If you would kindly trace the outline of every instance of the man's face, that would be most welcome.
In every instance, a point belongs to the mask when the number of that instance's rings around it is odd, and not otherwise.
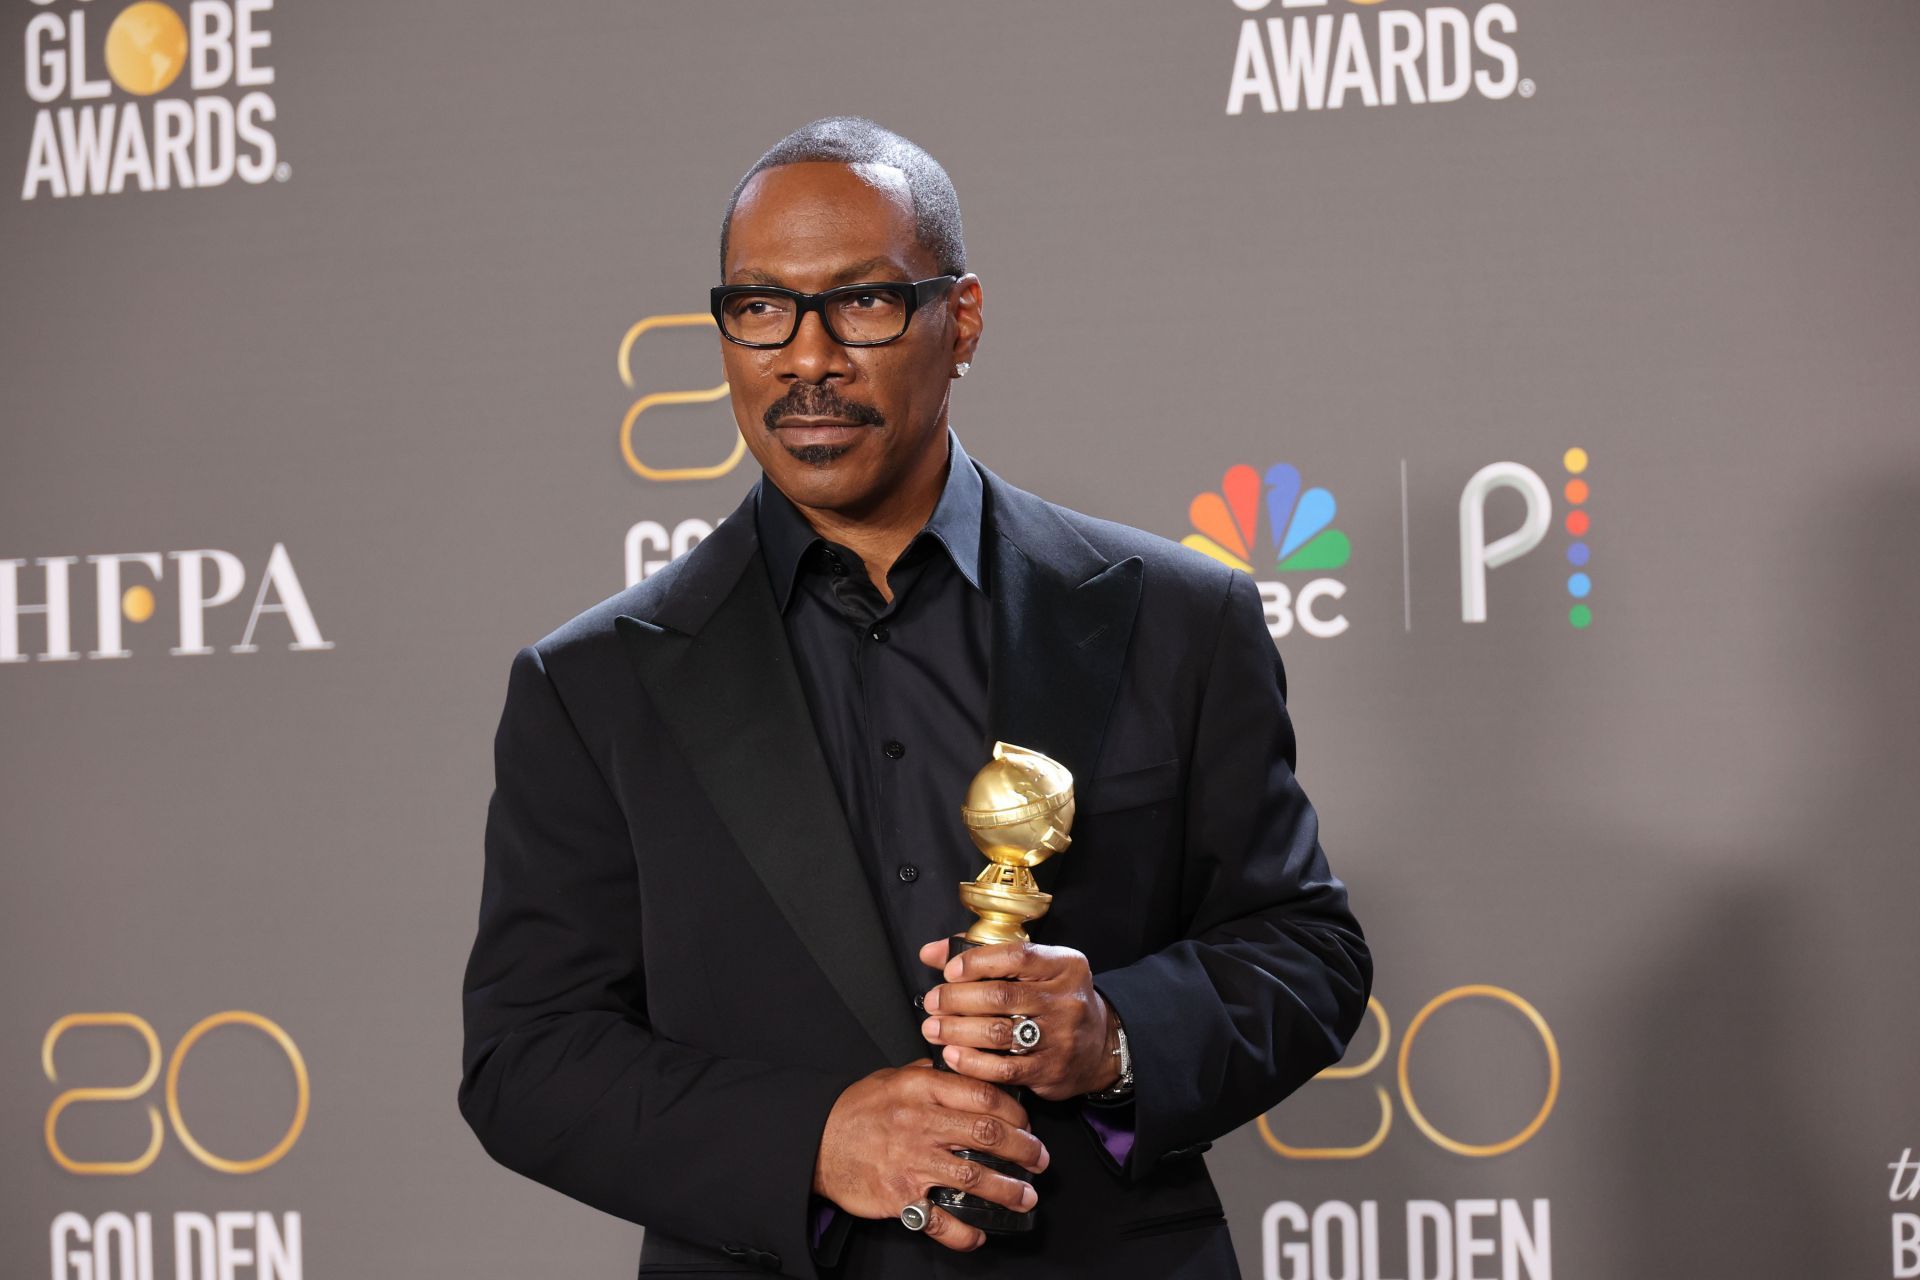
[[[818,312],[806,313],[791,343],[776,350],[751,349],[720,340],[737,423],[749,449],[772,481],[797,504],[860,518],[944,462],[948,393],[955,363],[970,360],[981,329],[979,281],[971,275],[913,313],[907,332],[897,341],[873,347],[843,347],[827,333]],[[916,239],[911,198],[902,173],[890,167],[811,162],[764,169],[743,189],[732,218],[724,283],[768,284],[810,293],[860,282],[909,282],[941,274],[936,260]]]

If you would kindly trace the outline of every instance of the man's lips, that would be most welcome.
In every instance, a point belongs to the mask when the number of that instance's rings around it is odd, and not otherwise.
[[[847,444],[857,439],[866,428],[863,424],[841,418],[792,415],[780,418],[775,423],[775,430],[782,442],[791,447],[805,445],[834,445]]]

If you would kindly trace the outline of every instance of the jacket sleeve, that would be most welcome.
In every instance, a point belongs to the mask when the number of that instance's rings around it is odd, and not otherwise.
[[[809,1195],[818,1143],[832,1104],[853,1077],[713,1055],[656,1033],[648,1023],[638,877],[628,824],[604,775],[580,736],[536,650],[528,647],[515,660],[495,745],[496,784],[489,809],[478,930],[465,974],[463,1075],[458,1094],[460,1110],[490,1155],[505,1166],[589,1205],[741,1260],[812,1277]]]
[[[1135,1142],[1124,1171],[1131,1180],[1147,1175],[1161,1158],[1213,1140],[1270,1108],[1343,1054],[1366,1009],[1373,966],[1363,934],[1319,844],[1315,813],[1294,776],[1295,741],[1285,704],[1285,672],[1267,631],[1256,587],[1243,573],[1233,572],[1220,612],[1191,751],[1187,783],[1181,912],[1186,936],[1130,965],[1095,975],[1128,1029],[1135,1073]]]

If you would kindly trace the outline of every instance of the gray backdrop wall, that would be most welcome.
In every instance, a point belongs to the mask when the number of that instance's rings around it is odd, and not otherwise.
[[[971,452],[1025,488],[1240,560],[1263,584],[1291,678],[1303,777],[1377,953],[1377,1008],[1347,1064],[1211,1152],[1249,1277],[1864,1277],[1920,1274],[1914,924],[1920,433],[1918,10],[1909,2],[1332,0],[606,3],[14,0],[0,20],[5,293],[0,316],[0,797],[6,848],[0,1086],[0,1272],[97,1280],[152,1276],[628,1275],[639,1232],[491,1166],[456,1114],[459,976],[476,909],[491,735],[513,651],[695,539],[753,480],[751,460],[704,480],[641,474],[722,465],[736,440],[725,402],[641,401],[720,383],[714,333],[694,326],[634,326],[702,309],[725,194],[766,144],[817,114],[864,112],[926,144],[956,178],[990,324],[954,419]]]

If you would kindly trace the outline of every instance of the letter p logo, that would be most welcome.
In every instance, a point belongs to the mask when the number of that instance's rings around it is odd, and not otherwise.
[[[1495,462],[1484,467],[1469,480],[1461,495],[1459,511],[1461,554],[1462,619],[1470,624],[1486,621],[1486,570],[1507,564],[1535,548],[1543,540],[1551,520],[1552,499],[1544,480],[1529,467],[1515,462]],[[1526,514],[1519,528],[1488,543],[1485,532],[1485,507],[1488,496],[1500,487],[1516,490],[1526,502]]]

